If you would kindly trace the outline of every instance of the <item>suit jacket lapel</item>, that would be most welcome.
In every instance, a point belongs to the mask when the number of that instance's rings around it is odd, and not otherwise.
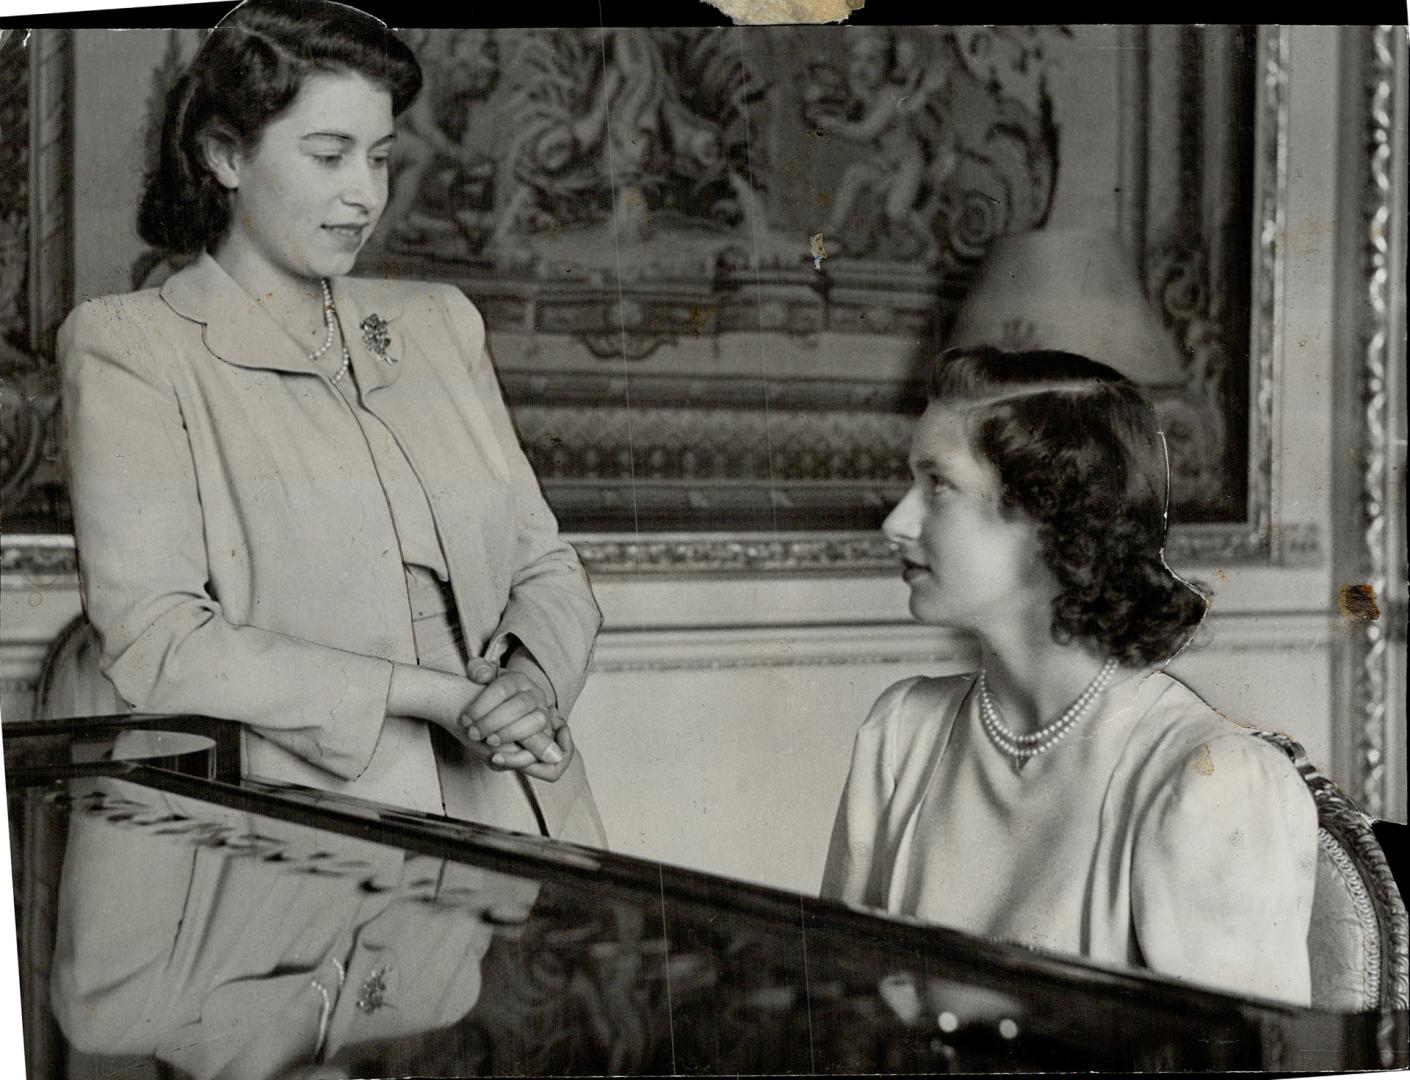
[[[242,367],[278,370],[305,375],[315,373],[307,356],[289,336],[245,290],[229,276],[209,254],[203,252],[192,264],[170,277],[161,288],[162,299],[179,315],[203,325],[203,337],[209,352],[222,360]]]
[[[428,363],[414,328],[418,321],[431,313],[405,307],[395,292],[375,281],[343,277],[333,282],[334,301],[350,351],[351,359],[365,405],[391,426],[392,430],[415,445],[425,431],[424,403],[413,396],[390,394],[369,399],[371,394],[395,384],[407,369],[420,370]],[[459,408],[468,418],[467,428],[491,467],[504,483],[510,483],[509,465],[496,437],[485,403],[474,393],[458,397]],[[428,384],[420,380],[412,385],[424,388]],[[419,462],[412,456],[413,467]],[[423,484],[430,479],[422,475]]]

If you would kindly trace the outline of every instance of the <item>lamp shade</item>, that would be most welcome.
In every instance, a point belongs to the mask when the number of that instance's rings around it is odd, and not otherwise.
[[[1169,331],[1161,325],[1141,288],[1134,262],[1115,232],[1100,230],[1039,230],[1000,238],[991,245],[974,285],[961,307],[947,345],[958,346],[990,345],[1007,350],[1055,349],[1077,353],[1106,364],[1135,382],[1146,385],[1176,385],[1183,380],[1182,364]]]

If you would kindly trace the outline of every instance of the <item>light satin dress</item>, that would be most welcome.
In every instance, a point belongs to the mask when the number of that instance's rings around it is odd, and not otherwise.
[[[1230,992],[1307,1004],[1311,998],[1307,938],[1315,880],[1317,818],[1312,798],[1290,762],[1277,750],[1220,715],[1175,678],[1158,671],[1130,678],[1106,690],[1088,717],[1059,744],[1021,767],[991,744],[981,728],[973,675],[903,680],[882,694],[859,731],[824,873],[822,895],[987,936],[1077,955],[1102,963],[1136,966]]]

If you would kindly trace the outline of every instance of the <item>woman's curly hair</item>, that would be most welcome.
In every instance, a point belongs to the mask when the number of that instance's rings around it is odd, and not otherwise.
[[[1164,562],[1168,499],[1168,464],[1154,409],[1133,383],[1108,366],[1075,354],[1053,351],[1007,352],[985,346],[945,351],[929,372],[928,397],[970,415],[975,454],[997,469],[1004,505],[1036,522],[1043,559],[1061,587],[1052,610],[1052,633],[1057,642],[1085,641],[1127,665],[1167,660],[1189,640],[1207,608],[1206,595],[1174,574]]]
[[[379,20],[359,10],[328,0],[247,0],[211,31],[186,71],[167,95],[157,161],[147,177],[138,215],[138,232],[146,242],[169,252],[196,253],[220,240],[230,224],[230,195],[205,165],[202,139],[214,135],[247,150],[254,148],[267,125],[292,104],[311,75],[357,73],[391,94],[394,116],[407,109],[421,89],[423,75],[414,54]]]

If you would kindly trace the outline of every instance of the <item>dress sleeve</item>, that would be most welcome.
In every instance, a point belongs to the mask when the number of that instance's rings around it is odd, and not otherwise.
[[[917,677],[893,684],[876,700],[855,738],[849,772],[835,819],[820,892],[822,897],[874,908],[885,907],[885,882],[891,868],[878,862],[877,856],[883,847],[883,830],[887,807],[896,787],[896,774],[892,757],[892,730],[906,693],[920,681]]]
[[[1182,761],[1155,796],[1136,832],[1132,868],[1132,907],[1138,943],[1148,965],[1158,972],[1234,993],[1271,998],[1306,1006],[1310,1000],[1310,968],[1306,944],[1315,882],[1317,818],[1313,799],[1293,767],[1278,751],[1245,734],[1231,733],[1202,744]]]
[[[486,347],[483,320],[473,305],[457,288],[437,290],[447,310],[448,322],[466,359],[471,379],[509,466],[517,537],[509,601],[486,651],[491,655],[505,648],[511,636],[526,647],[553,685],[560,713],[568,715],[582,688],[602,617],[577,553],[559,534],[556,520],[543,495],[536,476],[520,445]]]
[[[65,321],[58,338],[71,484],[84,607],[101,643],[100,666],[126,704],[145,712],[208,714],[247,723],[273,742],[340,777],[355,778],[367,767],[381,733],[392,669],[390,662],[227,621],[218,600],[208,592],[209,571],[196,470],[177,397],[170,383],[152,371],[140,313],[117,297],[83,304]]]

